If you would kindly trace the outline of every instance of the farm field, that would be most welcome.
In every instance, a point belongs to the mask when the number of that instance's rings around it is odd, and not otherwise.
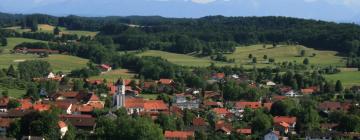
[[[359,86],[360,84],[360,71],[341,71],[340,73],[329,75],[325,75],[325,77],[327,80],[331,80],[335,82],[338,80],[340,80],[344,86],[349,87],[356,85]]]
[[[79,36],[92,36],[92,37],[96,35],[98,32],[85,31],[77,30],[67,30],[66,28],[62,27],[60,27],[60,30],[65,34],[77,34]],[[42,32],[53,33],[53,31],[55,27],[51,25],[45,24],[39,24],[38,27],[38,32]],[[21,29],[21,27],[19,26],[16,26],[12,27],[8,27],[4,29],[9,29],[14,30],[21,33],[24,32],[29,32],[32,30],[28,29]]]
[[[26,54],[1,54],[0,57],[0,68],[8,68],[12,63],[12,65],[16,65],[20,62],[27,60],[44,60],[49,62],[54,71],[58,71],[69,72],[72,70],[81,68],[86,67],[88,60],[73,56],[57,54],[49,55],[49,57],[45,58],[41,58],[40,59],[38,55]]]
[[[15,46],[24,42],[46,42],[44,41],[31,39],[23,38],[7,38],[8,42],[8,45],[4,47],[4,53],[9,53]]]
[[[102,74],[98,76],[91,77],[89,78],[93,80],[98,79],[105,79],[109,82],[114,82],[120,78],[120,77],[124,79],[134,79],[135,74],[133,73],[132,73],[126,69],[115,69],[117,70],[113,70],[109,72]]]
[[[310,60],[310,64],[322,66],[327,66],[329,65],[342,67],[346,63],[343,57],[337,56],[337,52],[333,51],[322,51],[304,47],[299,45],[295,46],[288,46],[280,45],[274,49],[267,44],[268,48],[263,48],[263,45],[250,45],[252,46],[237,47],[235,52],[232,54],[224,54],[229,59],[235,59],[235,63],[229,63],[214,61],[207,57],[203,57],[201,58],[189,55],[179,54],[160,51],[151,50],[147,51],[137,54],[139,56],[152,56],[161,57],[173,63],[184,66],[197,66],[204,67],[209,66],[212,62],[219,66],[230,65],[242,65],[246,68],[252,68],[253,64],[249,63],[252,61],[248,57],[249,53],[250,54],[257,58],[258,63],[255,65],[258,67],[274,66],[274,64],[266,64],[262,56],[266,55],[270,58],[274,58],[276,63],[287,61],[301,63],[306,57]],[[299,57],[300,51],[305,49],[305,57]],[[314,57],[310,56],[314,53],[317,55]]]

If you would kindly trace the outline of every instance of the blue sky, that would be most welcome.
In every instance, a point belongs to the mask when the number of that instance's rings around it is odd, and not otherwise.
[[[84,16],[118,16],[141,15],[158,15],[168,17],[200,17],[210,15],[241,16],[267,16],[271,15],[276,16],[289,16],[294,17],[318,19],[334,21],[360,21],[360,0],[0,0],[0,12],[21,13],[43,13],[61,16],[65,15],[74,14]]]

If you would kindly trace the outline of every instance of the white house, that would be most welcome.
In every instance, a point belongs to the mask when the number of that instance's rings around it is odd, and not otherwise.
[[[60,134],[61,134],[60,136],[61,140],[65,135],[68,130],[68,127],[66,123],[62,121],[60,121],[59,120],[58,125],[60,129]]]
[[[293,90],[291,90],[289,91],[284,93],[284,96],[291,97],[296,97],[300,96],[298,93]]]
[[[272,81],[267,81],[266,84],[268,86],[276,86],[276,83]]]

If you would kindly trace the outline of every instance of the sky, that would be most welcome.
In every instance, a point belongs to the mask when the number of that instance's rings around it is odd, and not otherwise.
[[[188,17],[195,18],[212,15],[237,16],[285,16],[303,18],[307,18],[333,21],[360,22],[360,0],[0,0],[0,12],[17,13],[29,14],[30,13],[41,13],[59,16],[65,16],[70,14],[84,16],[127,16],[134,15],[151,16],[155,15],[167,17]]]

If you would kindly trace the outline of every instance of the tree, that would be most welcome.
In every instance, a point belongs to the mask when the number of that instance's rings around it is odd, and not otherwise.
[[[33,19],[31,26],[31,31],[34,32],[38,31],[38,23],[36,19]]]
[[[2,97],[3,97],[7,98],[9,94],[8,91],[9,90],[4,90],[2,93]]]
[[[40,60],[32,60],[28,61],[20,62],[18,65],[18,69],[20,74],[20,78],[24,80],[29,81],[35,78],[43,77],[49,74],[51,70],[51,67],[49,62]]]
[[[250,54],[248,56],[249,59],[253,58],[253,56],[254,55]]]
[[[20,102],[14,99],[10,99],[7,105],[7,109],[13,109],[18,107],[22,105],[19,103]]]
[[[53,31],[53,32],[55,35],[59,35],[60,34],[60,30],[58,26],[56,26]]]
[[[269,116],[264,113],[260,111],[256,111],[258,112],[255,112],[255,116],[251,122],[251,125],[254,131],[257,132],[262,133],[269,130],[270,129],[272,124],[272,120]]]
[[[7,46],[8,44],[7,39],[4,37],[2,37],[0,38],[1,46]]]
[[[344,89],[342,85],[342,82],[339,80],[336,81],[335,90],[337,92],[342,92]]]
[[[269,62],[272,63],[276,62],[275,61],[275,59],[273,58],[269,58]]]
[[[308,65],[310,63],[308,58],[306,58],[303,60],[303,64]]]
[[[175,118],[172,116],[161,113],[158,118],[157,118],[155,122],[159,124],[162,128],[164,130],[176,130],[176,125]]]
[[[64,134],[63,140],[75,140],[76,138],[76,129],[71,123],[67,122],[66,123],[68,127],[68,130],[65,135]]]
[[[286,116],[290,115],[293,110],[296,109],[296,105],[294,101],[291,99],[285,99],[287,100],[278,101],[274,103],[273,104],[271,108],[270,113],[275,116]]]
[[[13,65],[10,65],[7,71],[7,76],[9,76],[15,78],[17,77],[17,71],[16,73],[15,69]]]
[[[252,62],[252,63],[256,64],[254,63],[257,63],[257,58],[255,57],[253,57]]]
[[[306,52],[304,51],[306,50],[301,50],[300,52],[300,56],[303,57],[304,57]]]
[[[35,100],[38,100],[40,97],[39,91],[35,84],[31,84],[28,88],[26,92],[25,97],[30,97]]]
[[[265,55],[263,57],[264,60],[268,59],[268,57],[269,56]]]
[[[50,112],[33,112],[28,114],[27,114],[20,119],[21,133],[23,135],[29,135],[42,136],[46,138],[47,139],[59,139],[60,137],[60,132],[58,127],[58,123],[59,119],[57,114]]]
[[[11,122],[9,128],[7,130],[6,136],[9,137],[20,139],[20,137],[23,135],[20,133],[21,129],[20,122],[19,120],[14,120],[16,121]]]
[[[340,131],[347,132],[360,132],[360,117],[355,115],[349,114],[348,115],[344,115],[339,122],[339,126],[337,127]]]

